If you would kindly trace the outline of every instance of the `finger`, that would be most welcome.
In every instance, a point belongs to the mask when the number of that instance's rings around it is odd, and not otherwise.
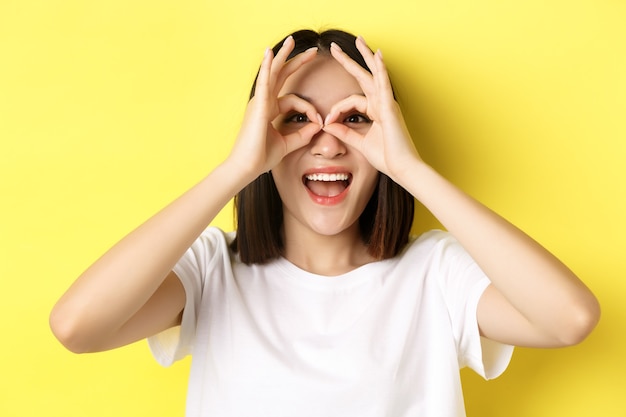
[[[322,130],[322,125],[315,123],[308,123],[300,129],[292,133],[285,136],[286,150],[287,153],[290,153],[305,146],[310,143],[311,139],[320,131]]]
[[[317,55],[318,47],[312,47],[290,59],[285,64],[279,71],[276,78],[275,83],[273,87],[276,94],[278,93],[284,84],[286,79],[295,72],[301,67],[307,63],[313,60]]]
[[[289,94],[278,98],[278,106],[280,114],[283,115],[293,111],[299,113],[307,114],[308,120],[323,126],[323,121],[316,108],[309,102],[293,94]]]
[[[328,124],[323,126],[322,130],[334,136],[343,142],[352,147],[360,151],[363,141],[363,135],[359,133],[345,125],[340,123],[334,123]]]
[[[340,116],[356,111],[365,114],[367,114],[370,119],[374,119],[375,115],[368,114],[368,103],[367,98],[361,95],[352,95],[340,101],[332,106],[324,121],[324,125],[335,123]]]
[[[372,74],[374,74],[376,70],[376,64],[374,59],[374,55],[371,49],[367,45],[363,37],[359,36],[355,41],[355,45],[361,54],[365,61]]]
[[[270,73],[270,80],[269,78],[270,85],[275,85],[276,79],[279,73],[283,67],[289,55],[293,50],[295,46],[295,41],[291,35],[284,40],[282,45],[276,54],[276,55],[272,62]]]
[[[334,41],[331,45],[330,50],[331,54],[344,68],[349,73],[355,78],[366,95],[373,93],[374,87],[371,74],[341,50],[341,49]]]
[[[374,63],[376,68],[376,72],[374,77],[377,89],[378,90],[384,104],[389,106],[396,101],[394,97],[390,79],[382,56],[382,53],[379,49],[374,55]]]
[[[261,64],[257,78],[255,88],[255,96],[259,96],[259,99],[263,100],[267,99],[269,87],[271,64],[273,58],[273,54],[272,50],[268,47],[265,51],[264,57]]]
[[[363,37],[358,36],[355,42],[357,48],[366,62],[372,73],[377,90],[384,98],[393,98],[393,93],[388,73],[383,60],[382,52],[379,48],[375,54],[372,51],[366,43]]]
[[[311,47],[305,51],[298,54],[286,62],[283,71],[289,75],[296,71],[300,67],[306,63],[314,59],[317,55],[318,47]]]
[[[276,55],[275,61],[278,63],[284,63],[295,46],[295,41],[291,35],[284,40],[282,45],[278,51]]]

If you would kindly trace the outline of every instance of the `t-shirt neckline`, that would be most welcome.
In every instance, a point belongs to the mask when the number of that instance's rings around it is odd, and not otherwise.
[[[280,257],[273,261],[272,263],[280,274],[284,276],[289,282],[312,289],[317,289],[322,290],[326,289],[331,290],[343,289],[358,286],[364,283],[379,280],[385,275],[384,271],[393,261],[393,259],[369,262],[345,273],[333,276],[329,276],[317,274],[304,270],[288,260],[284,257]]]

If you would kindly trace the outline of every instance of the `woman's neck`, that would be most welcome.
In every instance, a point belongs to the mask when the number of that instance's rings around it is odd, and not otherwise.
[[[315,274],[326,276],[336,276],[346,273],[375,260],[369,253],[359,234],[358,224],[335,235],[329,236],[319,234],[309,229],[293,231],[284,230],[285,248],[285,258],[292,263],[302,269]]]

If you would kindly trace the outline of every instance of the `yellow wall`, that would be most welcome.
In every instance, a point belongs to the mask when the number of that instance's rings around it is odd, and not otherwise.
[[[249,87],[264,49],[287,32],[302,27],[339,26],[364,35],[373,46],[382,48],[423,156],[449,178],[535,236],[571,266],[596,292],[604,306],[601,325],[583,345],[563,350],[518,350],[508,372],[496,381],[484,382],[470,372],[463,372],[469,417],[622,416],[626,407],[625,323],[626,171],[626,5],[620,0],[495,0],[317,1],[313,2],[237,0],[169,1],[1,0],[0,5],[0,358],[0,416],[183,416],[188,360],[165,370],[154,363],[144,342],[106,354],[77,356],[67,352],[54,340],[47,326],[47,315],[55,299],[86,266],[129,230],[195,182],[226,155],[240,121]],[[416,230],[434,226],[434,221],[421,211]],[[230,207],[215,224],[231,228]]]

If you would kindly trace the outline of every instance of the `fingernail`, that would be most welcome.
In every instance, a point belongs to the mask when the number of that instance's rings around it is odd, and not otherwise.
[[[339,50],[339,51],[343,51],[342,50],[335,42],[331,42],[331,43],[330,47],[333,48],[335,48]]]
[[[317,113],[317,119],[321,127],[322,126],[323,128],[324,124],[324,121],[319,113],[318,115]]]
[[[293,36],[291,35],[289,35],[285,40],[283,43],[284,46],[289,40],[293,40]]]
[[[381,50],[379,49],[378,48],[377,53],[382,60],[383,56],[383,55]]]
[[[264,54],[264,57],[267,57],[269,54],[271,49],[269,48],[271,47],[266,47]]]
[[[312,51],[316,51],[319,49],[317,48],[319,47],[316,46],[312,47],[306,50],[305,53],[308,52]]]

